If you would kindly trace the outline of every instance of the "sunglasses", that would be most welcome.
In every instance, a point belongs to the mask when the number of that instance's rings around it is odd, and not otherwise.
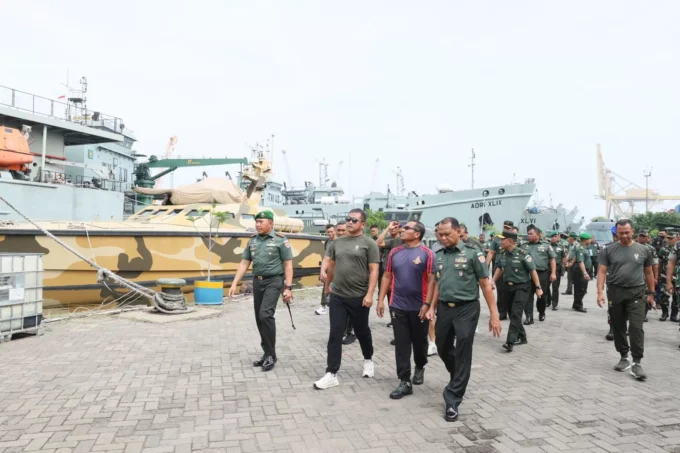
[[[355,223],[355,224],[360,222],[362,220],[358,218],[348,217],[344,220],[349,223]]]
[[[404,227],[400,227],[404,230],[414,230],[414,228],[410,226],[402,226]]]

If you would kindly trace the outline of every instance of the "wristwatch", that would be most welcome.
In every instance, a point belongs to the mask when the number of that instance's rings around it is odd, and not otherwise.
[[[284,290],[291,290],[291,292],[293,287],[288,285],[287,285],[285,287],[284,285]]]
[[[426,302],[422,304],[426,305],[424,306],[431,307],[431,303],[428,303]]]

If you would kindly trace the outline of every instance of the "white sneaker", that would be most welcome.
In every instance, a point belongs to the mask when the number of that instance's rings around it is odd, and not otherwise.
[[[328,389],[339,385],[339,381],[336,374],[331,373],[327,372],[322,378],[314,383],[314,387],[317,389]]]
[[[427,355],[430,356],[436,355],[438,353],[436,345],[434,342],[430,342],[428,348]]]
[[[316,311],[315,309],[315,314],[318,315],[324,315],[328,312],[327,311],[326,307],[322,306],[320,306]]]
[[[364,360],[364,365],[362,377],[369,378],[374,377],[374,363],[373,361],[369,359],[370,360]]]

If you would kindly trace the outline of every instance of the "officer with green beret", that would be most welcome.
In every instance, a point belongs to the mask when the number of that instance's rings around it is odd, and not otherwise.
[[[578,240],[576,243],[574,258],[574,264],[572,267],[573,274],[572,279],[574,283],[574,300],[572,308],[577,312],[586,313],[587,309],[583,307],[583,300],[587,292],[588,284],[592,277],[591,276],[592,263],[588,248],[592,235],[584,232],[579,234]]]
[[[555,254],[556,272],[556,279],[552,282],[550,299],[552,306],[552,310],[556,312],[559,301],[559,289],[562,276],[566,267],[567,252],[564,246],[561,242],[561,234],[557,231],[551,231],[548,235],[550,239],[550,246]]]
[[[517,233],[510,231],[506,231],[496,236],[501,239],[501,246],[503,250],[499,255],[499,260],[493,279],[496,283],[501,277],[507,286],[508,302],[511,306],[510,315],[510,325],[506,341],[503,346],[508,352],[512,352],[514,345],[527,344],[527,335],[522,323],[522,314],[531,289],[531,281],[534,285],[536,294],[540,298],[543,294],[536,269],[531,255],[517,246]]]
[[[440,221],[438,232],[444,248],[436,252],[435,263],[435,283],[432,295],[432,303],[425,315],[426,319],[433,320],[436,311],[436,323],[435,328],[437,349],[441,358],[450,374],[450,381],[444,390],[445,408],[445,420],[456,421],[458,417],[458,408],[466,391],[471,371],[473,342],[480,314],[480,306],[479,297],[480,287],[488,306],[490,314],[489,329],[496,336],[500,336],[501,326],[494,300],[492,286],[489,281],[488,267],[484,254],[477,247],[464,243],[460,236],[461,228],[457,219],[450,217]]]
[[[508,316],[510,305],[507,301],[507,293],[505,284],[502,280],[497,283],[497,306],[500,320],[506,320]],[[501,239],[497,236],[492,237],[487,254],[487,261],[490,266],[492,266],[492,272],[494,272],[497,266],[498,256],[501,250]],[[515,224],[510,220],[506,220],[503,225],[503,231],[511,231]]]
[[[271,211],[265,210],[258,213],[255,217],[257,234],[251,236],[242,255],[242,259],[229,291],[229,299],[233,296],[238,285],[248,269],[252,261],[254,307],[256,323],[261,339],[261,346],[264,352],[263,356],[258,360],[253,362],[253,366],[261,367],[264,372],[273,369],[277,360],[275,348],[276,340],[276,326],[274,316],[279,298],[282,294],[284,303],[289,303],[292,298],[293,258],[291,246],[287,238],[283,234],[275,232],[273,228],[274,215]]]
[[[556,270],[555,253],[550,245],[540,240],[540,229],[534,225],[530,225],[527,229],[528,242],[524,243],[520,247],[532,257],[543,293],[543,296],[539,297],[536,302],[537,309],[539,313],[539,321],[545,321],[545,307],[550,305],[550,284],[556,280]],[[533,311],[534,303],[532,291],[527,299],[524,311],[526,318],[525,325],[529,325],[533,324]]]

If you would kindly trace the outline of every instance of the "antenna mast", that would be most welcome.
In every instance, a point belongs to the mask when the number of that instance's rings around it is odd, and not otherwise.
[[[474,150],[475,149],[472,149],[471,156],[470,161],[471,159],[471,163],[467,166],[471,168],[471,188],[474,189],[474,182],[475,184],[474,174],[475,160],[476,156]]]

